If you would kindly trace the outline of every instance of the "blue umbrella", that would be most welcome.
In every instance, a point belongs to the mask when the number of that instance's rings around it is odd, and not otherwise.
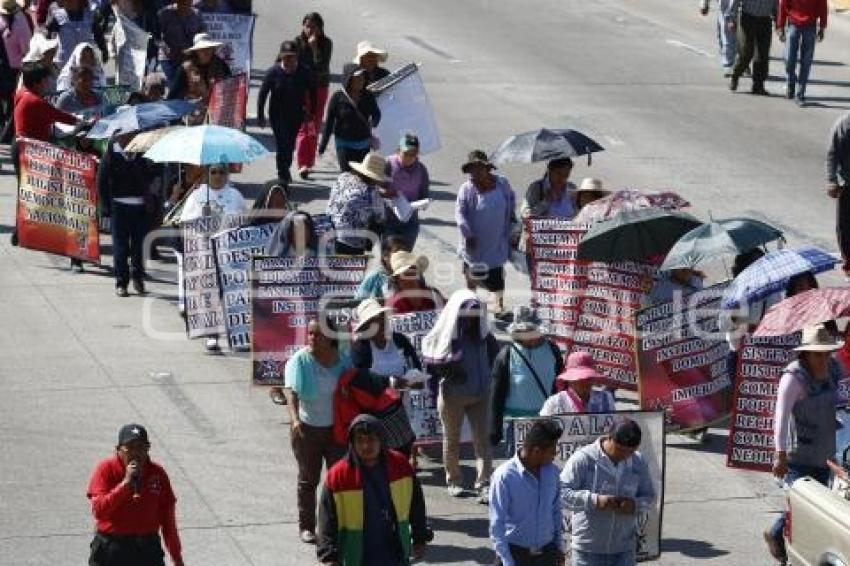
[[[197,107],[195,103],[182,100],[165,101],[139,104],[124,109],[98,120],[86,136],[92,139],[102,139],[109,138],[116,134],[129,133],[155,127],[165,126],[192,112]]]
[[[270,155],[269,151],[256,139],[238,130],[216,125],[203,125],[178,130],[168,133],[155,143],[143,156],[155,162],[174,162],[201,165],[224,163],[246,163]]]
[[[839,260],[826,252],[814,246],[806,246],[796,249],[784,249],[771,252],[756,261],[737,276],[726,290],[721,303],[722,309],[733,309],[745,304],[751,304],[785,288],[791,277],[807,272],[815,274],[833,269]]]

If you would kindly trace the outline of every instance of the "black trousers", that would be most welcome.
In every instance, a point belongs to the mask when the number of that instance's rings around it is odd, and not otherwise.
[[[510,550],[512,558],[517,566],[557,566],[559,554],[557,545],[553,542],[542,548],[540,554],[532,555],[529,549],[514,545],[510,545]],[[502,566],[502,561],[497,557],[495,564],[497,566]]]
[[[148,231],[149,220],[146,205],[139,205],[125,204],[113,201],[111,209],[111,223],[113,242],[113,255],[116,286],[126,287],[131,278],[135,281],[140,281],[144,279],[145,275],[143,251],[143,243]],[[132,260],[132,272],[127,261]]]
[[[297,135],[302,122],[292,122],[279,119],[276,120],[272,119],[271,124],[272,129],[276,142],[276,163],[277,173],[279,180],[289,183],[291,179],[290,169],[292,164],[296,143]]]
[[[165,566],[164,555],[158,534],[139,536],[128,536],[106,535],[97,533],[91,543],[91,551],[88,566]]]
[[[369,152],[370,148],[362,149],[354,149],[344,148],[337,146],[336,150],[339,168],[341,172],[347,172],[351,170],[350,166],[347,164],[350,162],[362,162],[365,157]]]
[[[733,73],[734,78],[740,77],[752,61],[752,83],[754,89],[763,88],[764,83],[768,76],[769,55],[773,29],[772,18],[755,16],[741,12],[738,19],[737,38],[737,58]]]
[[[845,272],[850,272],[850,186],[845,186],[841,188],[837,202],[836,229],[838,245],[843,259],[843,268]]]

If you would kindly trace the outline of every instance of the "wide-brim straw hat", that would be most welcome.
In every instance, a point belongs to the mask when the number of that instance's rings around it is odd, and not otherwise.
[[[359,64],[361,57],[369,53],[374,53],[380,62],[385,62],[388,57],[388,52],[384,49],[382,49],[374,45],[369,40],[359,41],[357,45],[355,58],[352,61]]]
[[[600,195],[610,195],[611,191],[604,188],[601,180],[594,178],[584,178],[577,189],[576,193],[592,193]]]
[[[393,313],[392,307],[382,306],[376,298],[369,298],[364,300],[357,306],[356,311],[357,325],[353,328],[354,332],[359,332],[372,321],[376,318],[387,313]]]
[[[803,329],[801,341],[800,345],[794,350],[798,352],[830,352],[838,350],[843,346],[843,342],[838,340],[822,325],[811,326]]]
[[[390,260],[391,276],[398,276],[413,268],[417,269],[420,275],[429,267],[429,260],[424,256],[418,256],[410,252],[399,250],[390,255]]]
[[[366,155],[361,163],[355,162],[348,162],[350,168],[378,182],[386,183],[389,180],[385,173],[387,164],[386,160],[378,154],[370,152]]]
[[[188,53],[205,49],[215,49],[223,46],[223,43],[213,40],[209,34],[205,33],[199,33],[194,36],[193,41],[193,45],[189,48],[185,49],[183,53]]]

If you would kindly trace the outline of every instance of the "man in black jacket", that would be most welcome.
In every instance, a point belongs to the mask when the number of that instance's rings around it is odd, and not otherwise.
[[[310,109],[316,108],[316,86],[310,71],[298,62],[297,47],[294,41],[284,41],[281,45],[277,63],[268,69],[259,92],[257,109],[258,125],[263,129],[266,124],[265,111],[266,101],[270,94],[269,113],[272,130],[277,144],[276,162],[278,179],[288,185],[291,180],[290,170],[298,132],[304,122],[311,120]]]

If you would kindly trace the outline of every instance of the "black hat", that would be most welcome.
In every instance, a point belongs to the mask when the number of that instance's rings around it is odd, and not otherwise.
[[[619,445],[630,448],[637,448],[640,446],[642,434],[640,427],[634,420],[626,419],[618,424],[611,434],[611,438]]]
[[[485,152],[481,150],[473,150],[468,155],[467,161],[462,165],[461,169],[464,174],[469,173],[469,169],[476,164],[481,164],[492,170],[496,168],[490,161]]]
[[[288,40],[282,42],[279,50],[279,54],[297,54],[298,49],[296,43],[293,41]]]
[[[118,445],[121,446],[125,445],[133,441],[140,439],[147,443],[148,441],[148,435],[146,430],[143,426],[136,424],[126,424],[120,430],[118,440]]]

